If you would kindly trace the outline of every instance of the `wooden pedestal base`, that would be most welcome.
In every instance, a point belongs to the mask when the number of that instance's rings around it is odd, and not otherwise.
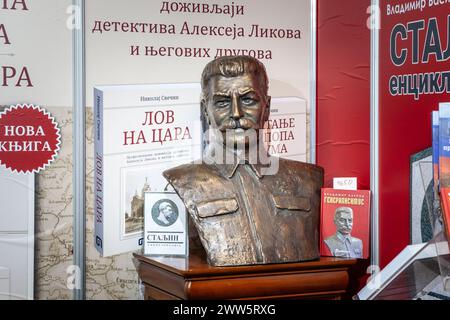
[[[134,254],[135,258],[139,261],[138,273],[145,286],[145,298],[158,300],[185,299],[339,299],[348,296],[349,276],[349,269],[357,263],[355,259],[341,259],[324,257],[319,260],[310,262],[230,267],[213,267],[208,265],[203,252],[191,252],[189,258],[174,258],[146,257],[142,255]]]

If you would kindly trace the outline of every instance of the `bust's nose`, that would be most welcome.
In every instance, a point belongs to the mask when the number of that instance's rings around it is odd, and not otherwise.
[[[234,93],[232,97],[232,102],[231,100],[232,106],[232,118],[236,120],[240,119],[243,115],[240,103],[240,99],[239,94],[235,93]]]

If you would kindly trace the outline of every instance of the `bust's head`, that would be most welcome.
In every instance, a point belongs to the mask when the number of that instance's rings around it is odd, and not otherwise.
[[[337,232],[341,233],[343,235],[350,235],[353,225],[353,212],[352,208],[348,207],[339,207],[335,210],[334,221],[334,222],[336,226]]]
[[[167,218],[171,217],[173,213],[173,209],[170,203],[166,202],[162,202],[159,206],[159,211],[161,216],[161,213],[163,217]]]
[[[262,129],[269,115],[270,105],[270,98],[268,95],[268,79],[264,65],[255,58],[248,56],[233,56],[231,57],[221,57],[214,60],[207,64],[203,72],[201,81],[202,87],[202,97],[201,106],[203,115],[210,128],[219,130],[222,135],[224,143],[228,146],[244,145],[248,146],[248,137],[245,131],[251,129],[257,130]],[[225,134],[228,130],[229,134]]]

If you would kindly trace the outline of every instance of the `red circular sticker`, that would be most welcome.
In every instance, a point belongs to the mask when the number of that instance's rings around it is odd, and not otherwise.
[[[60,131],[53,117],[43,109],[38,106],[24,104],[9,107],[0,113],[0,164],[5,166],[14,172],[27,173],[37,173],[42,170],[54,160],[58,152],[61,141]]]

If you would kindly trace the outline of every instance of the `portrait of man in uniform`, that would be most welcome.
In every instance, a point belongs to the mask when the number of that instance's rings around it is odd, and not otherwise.
[[[216,266],[226,266],[277,263],[312,260],[319,258],[319,218],[320,192],[323,182],[323,169],[315,165],[268,156],[260,136],[269,115],[271,98],[268,94],[268,79],[264,65],[256,59],[248,56],[218,57],[206,65],[201,78],[202,90],[201,109],[204,122],[207,146],[202,161],[184,165],[164,171],[163,175],[174,188],[183,201],[194,223],[210,264]]]
[[[363,252],[363,247],[362,240],[351,236],[351,232],[353,227],[353,212],[352,208],[348,207],[339,207],[335,210],[334,219],[334,223],[336,227],[336,233],[333,235],[325,239],[324,241],[333,256],[341,257],[354,258],[362,258]]]

